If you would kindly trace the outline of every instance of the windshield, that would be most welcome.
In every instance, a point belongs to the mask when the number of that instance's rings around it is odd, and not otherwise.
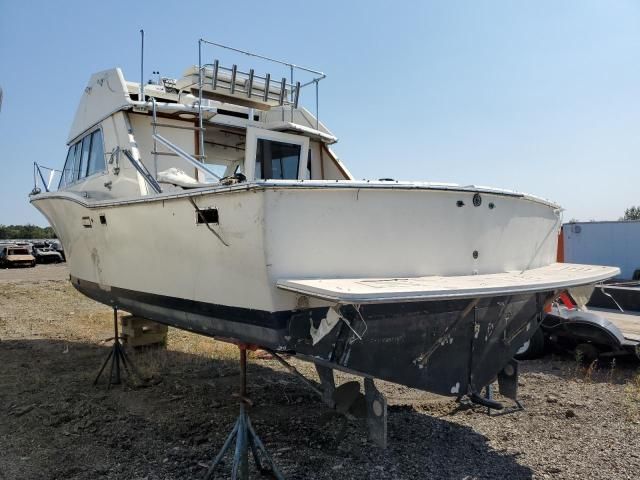
[[[9,249],[8,251],[8,255],[28,255],[29,253],[27,249]]]

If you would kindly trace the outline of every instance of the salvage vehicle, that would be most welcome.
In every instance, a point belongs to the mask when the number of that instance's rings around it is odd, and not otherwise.
[[[66,262],[66,258],[65,254],[64,249],[61,242],[57,240],[54,240],[49,242],[49,244],[50,248],[59,253],[62,259],[62,262]]]
[[[517,352],[516,359],[531,359],[540,357],[548,350],[556,350],[570,353],[584,363],[590,363],[599,358],[632,356],[640,359],[640,313],[627,311],[598,308],[588,308],[573,299],[569,293],[563,293],[551,306],[534,335]]]
[[[37,263],[59,263],[63,261],[62,255],[51,247],[43,247],[39,248],[34,245],[33,252]]]
[[[35,267],[36,263],[36,260],[34,256],[30,254],[27,248],[15,246],[4,246],[0,252],[0,268],[19,267]]]

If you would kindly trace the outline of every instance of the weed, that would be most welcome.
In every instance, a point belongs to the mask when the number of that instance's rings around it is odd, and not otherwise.
[[[640,423],[640,369],[639,369],[632,380],[628,384],[625,389],[625,401],[628,419],[636,423]]]
[[[582,351],[578,350],[576,350],[574,354],[575,363],[574,366],[574,375],[578,377],[580,377],[584,369],[584,357]]]
[[[594,373],[596,373],[598,369],[598,359],[594,360],[589,364],[585,370],[584,375],[584,380],[588,382],[592,382],[594,379]]]
[[[608,381],[611,383],[615,383],[615,379],[614,376],[616,369],[616,361],[615,357],[611,359],[610,367],[608,373]]]

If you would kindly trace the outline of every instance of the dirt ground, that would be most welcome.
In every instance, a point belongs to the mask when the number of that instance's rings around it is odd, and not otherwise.
[[[10,283],[28,281],[37,282],[49,280],[67,280],[69,277],[69,272],[65,264],[39,264],[33,268],[22,268],[8,269],[0,268],[0,284],[9,282]]]
[[[107,391],[104,384],[94,387],[92,381],[109,348],[103,340],[111,335],[111,310],[78,294],[68,283],[65,265],[0,271],[0,479],[201,479],[234,422],[239,409],[233,396],[238,379],[236,353],[233,346],[170,328],[167,348],[130,353],[134,362],[150,382],[119,385]],[[337,417],[325,422],[328,410],[301,382],[272,360],[250,358],[248,387],[255,405],[250,411],[254,426],[287,479],[635,479],[640,477],[640,371],[637,364],[623,362],[584,369],[569,357],[551,356],[538,361],[522,362],[520,392],[525,411],[489,418],[482,409],[461,409],[452,399],[437,397],[396,385],[379,382],[389,401],[389,447],[383,451],[368,442],[364,421],[350,421],[345,437],[338,439],[343,420]],[[291,359],[310,378],[317,379],[311,365]],[[225,467],[216,478],[228,478]],[[340,383],[350,378],[339,374]]]

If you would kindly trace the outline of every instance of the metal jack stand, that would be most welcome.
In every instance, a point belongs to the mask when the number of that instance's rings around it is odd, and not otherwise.
[[[246,385],[246,368],[247,364],[246,355],[247,345],[239,343],[240,357],[240,411],[239,416],[231,432],[225,441],[222,448],[218,453],[204,478],[208,480],[212,479],[216,468],[235,439],[235,450],[233,458],[231,479],[247,480],[249,476],[248,454],[250,449],[258,471],[263,475],[268,475],[278,480],[284,480],[282,473],[278,470],[252,426],[249,416],[246,412],[245,404],[251,406],[251,401],[247,398]],[[259,459],[262,453],[263,460]]]
[[[97,384],[108,362],[111,360],[110,370],[107,389],[109,389],[112,385],[117,385],[121,383],[121,363],[128,375],[131,375],[132,371],[136,376],[140,377],[125,351],[121,342],[118,329],[118,315],[117,317],[118,307],[113,307],[114,317],[114,335],[113,340],[114,342],[112,348],[99,371],[93,383],[93,386]]]
[[[505,408],[495,413],[492,413],[492,407],[487,407],[487,414],[490,416],[499,416],[524,410],[524,407],[518,398],[518,387],[519,367],[518,360],[512,359],[498,375],[498,381],[500,393],[514,402],[514,405]],[[485,398],[493,402],[493,384],[486,385],[486,393]]]

